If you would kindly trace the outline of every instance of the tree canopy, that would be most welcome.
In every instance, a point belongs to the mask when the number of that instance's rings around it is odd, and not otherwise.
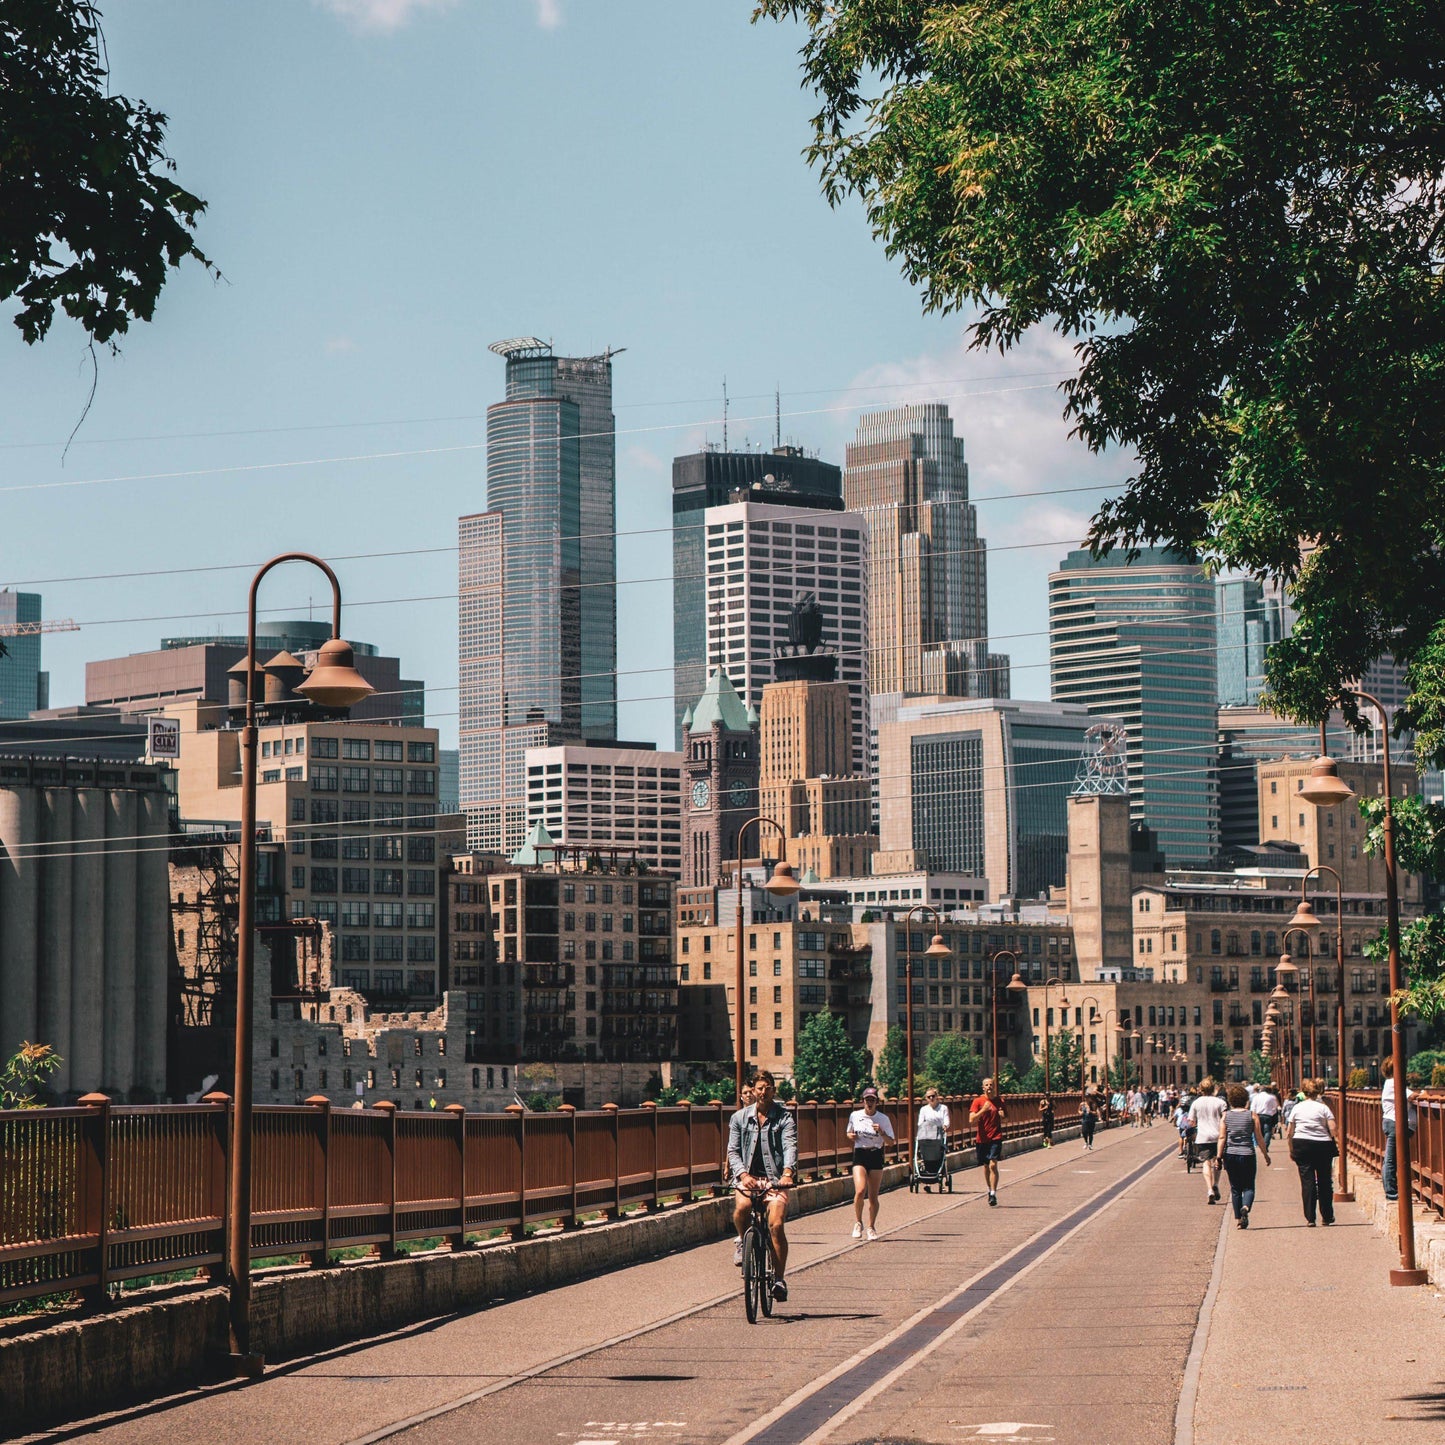
[[[20,303],[14,320],[28,344],[43,339],[59,309],[80,323],[92,341],[113,345],[133,320],[150,320],[169,270],[190,257],[211,268],[192,233],[206,203],[174,182],[174,165],[164,150],[166,116],[143,103],[108,91],[109,69],[97,8],[86,0],[8,0],[0,14],[0,297]]]
[[[906,1083],[906,1036],[901,1026],[891,1025],[887,1029],[885,1043],[879,1054],[876,1067],[877,1083],[888,1098],[896,1098],[904,1090]]]
[[[1088,541],[1096,553],[1164,543],[1208,562],[1287,582],[1300,622],[1269,659],[1269,701],[1287,715],[1314,722],[1373,658],[1393,652],[1409,668],[1409,715],[1423,756],[1445,755],[1445,293],[1440,276],[1445,219],[1445,10],[1431,0],[1325,0],[1286,6],[1271,0],[1207,0],[1175,6],[1132,0],[758,0],[757,16],[797,17],[806,28],[802,74],[821,102],[807,154],[832,202],[857,195],[877,235],[934,312],[976,308],[972,344],[1006,351],[1040,323],[1075,339],[1079,372],[1065,387],[1064,411],[1087,446],[1132,448],[1138,467],[1123,492],[1099,508]]]
[[[923,1062],[923,1074],[928,1083],[938,1088],[945,1096],[964,1097],[977,1094],[984,1071],[984,1062],[978,1050],[970,1039],[958,1032],[937,1036],[928,1044]]]
[[[832,1015],[820,1012],[809,1018],[799,1033],[794,1054],[793,1074],[799,1099],[850,1099],[856,1097],[866,1076],[866,1059],[863,1049],[853,1046],[841,1021]]]

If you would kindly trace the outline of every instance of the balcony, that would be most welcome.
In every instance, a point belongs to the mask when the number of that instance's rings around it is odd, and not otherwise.
[[[1223,978],[1210,977],[1210,992],[1218,993],[1237,992],[1239,986],[1237,981],[1233,981]]]
[[[854,982],[867,982],[872,980],[871,961],[864,960],[852,963],[844,962],[836,962],[829,965],[828,978],[833,981]]]
[[[827,951],[830,955],[845,958],[871,957],[871,943],[853,944],[840,938],[831,938],[828,943]]]
[[[529,964],[525,966],[523,976],[523,986],[527,988],[552,989],[569,987],[575,984],[575,964]]]
[[[1236,1028],[1243,1028],[1252,1026],[1252,1020],[1246,1011],[1235,1009],[1230,1012],[1228,1019],[1229,1026]]]

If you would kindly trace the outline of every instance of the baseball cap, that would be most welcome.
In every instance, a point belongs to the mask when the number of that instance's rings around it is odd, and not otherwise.
[[[875,1099],[879,1097],[877,1088],[870,1086],[863,1090],[862,1097],[864,1099],[871,1097]]]

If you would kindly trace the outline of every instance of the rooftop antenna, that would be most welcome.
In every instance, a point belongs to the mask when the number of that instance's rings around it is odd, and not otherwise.
[[[776,453],[781,447],[780,412],[780,388],[775,382],[775,426],[774,449]]]
[[[728,419],[728,399],[726,377],[723,377],[723,404],[722,427],[722,449],[725,453],[728,448],[727,423]]]

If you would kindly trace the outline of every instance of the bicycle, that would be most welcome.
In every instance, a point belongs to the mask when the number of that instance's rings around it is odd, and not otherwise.
[[[774,1304],[772,1290],[776,1274],[770,1242],[767,1215],[767,1201],[772,1189],[766,1188],[747,1190],[752,1203],[751,1219],[743,1235],[743,1272],[745,1312],[749,1324],[757,1323],[760,1305],[764,1316],[771,1317]]]

